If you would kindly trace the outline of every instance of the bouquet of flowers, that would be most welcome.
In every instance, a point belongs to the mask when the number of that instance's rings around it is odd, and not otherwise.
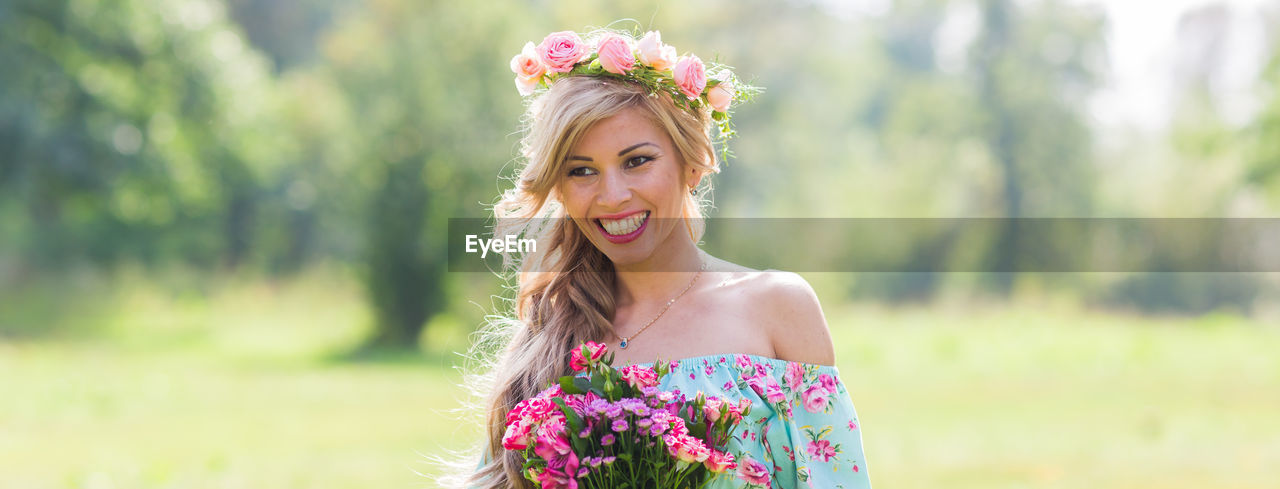
[[[662,391],[656,386],[674,365],[656,361],[653,368],[637,364],[617,369],[612,367],[613,356],[602,343],[588,342],[571,351],[571,366],[577,374],[563,377],[536,396],[518,403],[507,415],[503,447],[522,452],[524,476],[544,489],[611,488],[655,489],[700,488],[721,474],[734,470],[738,464],[725,447],[735,429],[750,409],[750,401],[745,399],[737,404],[699,393],[691,399],[677,391]]]

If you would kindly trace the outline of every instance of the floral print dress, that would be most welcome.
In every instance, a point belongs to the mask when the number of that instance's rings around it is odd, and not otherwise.
[[[820,488],[871,488],[857,416],[849,394],[839,376],[837,367],[796,362],[754,355],[730,354],[693,357],[675,361],[671,374],[663,378],[659,386],[663,390],[677,390],[691,397],[699,392],[729,400],[750,399],[753,407],[735,433],[727,448],[741,460],[749,457],[771,468],[771,488],[779,489]],[[746,487],[746,481],[725,474],[710,482],[708,488],[721,489]]]
[[[691,398],[699,392],[736,402],[744,398],[750,400],[752,408],[737,429],[727,448],[742,463],[749,459],[762,464],[769,476],[759,478],[760,484],[751,484],[730,471],[715,478],[708,484],[707,489],[771,488],[776,489],[862,489],[871,487],[861,439],[861,433],[853,403],[836,367],[797,362],[746,354],[721,354],[692,357],[670,362],[672,368],[670,374],[662,378],[658,386],[663,391],[677,391]],[[479,466],[489,463],[486,455]],[[652,366],[652,362],[638,365]]]

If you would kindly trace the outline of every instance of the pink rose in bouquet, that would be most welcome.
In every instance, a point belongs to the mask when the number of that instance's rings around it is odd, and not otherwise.
[[[726,447],[732,435],[750,409],[750,400],[732,402],[698,393],[692,399],[676,390],[666,392],[657,387],[661,378],[669,374],[673,364],[654,362],[655,367],[634,365],[618,369],[612,367],[613,356],[603,344],[588,342],[570,351],[571,365],[576,375],[561,377],[557,384],[518,404],[507,414],[503,447],[520,452],[525,461],[523,475],[544,489],[577,488],[587,489],[620,487],[624,482],[632,487],[702,487],[718,476],[737,477],[750,482],[768,478],[767,470],[762,476],[754,466],[745,472]]]

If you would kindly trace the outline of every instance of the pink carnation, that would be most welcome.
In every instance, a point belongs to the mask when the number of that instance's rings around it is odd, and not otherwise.
[[[534,449],[536,454],[546,460],[566,455],[572,451],[566,432],[565,417],[562,415],[552,417],[538,427],[535,439]]]
[[[571,71],[574,65],[587,57],[590,53],[581,38],[575,33],[571,31],[562,31],[549,34],[537,47],[537,53],[548,72],[557,73],[563,73]]]
[[[592,391],[588,391],[583,394],[562,396],[567,407],[580,416],[585,412],[586,408],[591,402],[601,398]]]
[[[655,387],[658,383],[658,378],[656,373],[652,368],[640,365],[630,365],[620,369],[621,376],[634,388],[639,389],[646,387]]]
[[[533,424],[524,418],[514,423],[508,424],[502,440],[502,444],[505,449],[512,450],[522,450],[527,448],[531,438]]]
[[[607,35],[599,44],[597,51],[600,64],[606,71],[617,74],[624,74],[634,69],[636,59],[632,51],[629,41],[618,35]]]
[[[553,411],[558,407],[547,397],[539,395],[539,396],[522,401],[515,406],[507,415],[507,422],[512,423],[521,419],[525,419],[535,423],[541,422]]]
[[[712,450],[710,454],[704,462],[705,467],[710,471],[714,473],[720,473],[728,470],[732,470],[736,468],[737,464],[732,454],[728,452],[723,452]]]
[[[721,407],[728,403],[726,403],[719,398],[711,397],[706,400],[703,409],[703,413],[708,423],[715,423],[720,417]]]
[[[697,99],[701,94],[705,87],[707,81],[704,64],[697,56],[691,55],[680,58],[674,68],[673,77],[679,90],[691,100]]]
[[[552,459],[548,459],[548,465],[545,471],[537,475],[543,489],[577,489],[578,483],[576,476],[579,471],[580,459],[574,454],[570,453],[565,456]]]
[[[690,436],[686,434],[669,434],[662,437],[663,441],[666,446],[668,451],[673,457],[686,462],[692,463],[705,461],[711,454],[711,449],[707,447],[703,441],[695,437]]]

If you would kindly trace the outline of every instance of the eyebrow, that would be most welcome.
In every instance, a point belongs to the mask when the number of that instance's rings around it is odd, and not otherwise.
[[[657,147],[657,145],[653,143],[649,142],[641,142],[628,147],[622,150],[617,153],[618,156],[622,156],[638,148],[646,145],[651,146]],[[582,156],[573,155],[568,158],[569,160],[594,161],[593,159],[588,157]]]

